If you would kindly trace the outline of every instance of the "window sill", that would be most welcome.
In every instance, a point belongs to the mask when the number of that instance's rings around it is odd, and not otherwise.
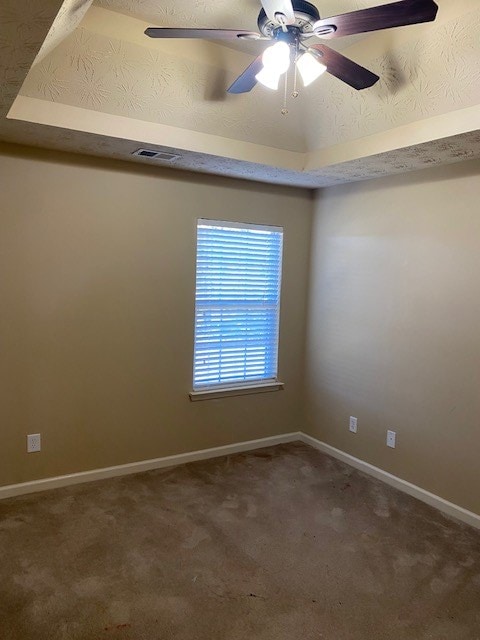
[[[246,386],[230,387],[192,391],[189,393],[190,401],[200,401],[212,399],[216,399],[231,396],[236,396],[270,392],[284,390],[284,383],[276,380],[275,382],[259,383]]]

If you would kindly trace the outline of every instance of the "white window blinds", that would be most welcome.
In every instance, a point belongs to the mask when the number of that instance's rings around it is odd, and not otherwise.
[[[282,228],[205,220],[198,220],[197,229],[196,296],[194,362],[194,389],[235,386],[260,381],[274,381],[277,377],[277,366],[283,233]]]

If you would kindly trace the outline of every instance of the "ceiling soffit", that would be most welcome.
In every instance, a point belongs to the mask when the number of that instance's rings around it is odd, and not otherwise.
[[[34,0],[1,0],[0,5],[0,119],[5,116],[16,97],[26,76],[47,36],[49,30],[62,5],[62,0],[45,0],[41,2]]]

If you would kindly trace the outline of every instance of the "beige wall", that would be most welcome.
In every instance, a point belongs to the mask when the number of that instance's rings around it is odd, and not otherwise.
[[[304,339],[312,201],[306,192],[0,144],[0,485],[167,455],[303,429],[330,444],[473,511],[480,512],[480,213],[480,162],[473,162],[323,190],[317,196],[313,229],[306,372],[304,368]],[[285,230],[280,373],[286,391],[193,403],[188,400],[192,367],[196,218],[202,216],[283,225]],[[26,455],[25,434],[42,432],[43,452]],[[398,447],[393,451],[384,445],[387,427],[398,431]],[[348,433],[348,416],[359,417],[359,434]]]
[[[0,430],[0,485],[157,457],[298,430],[303,368],[303,350],[311,208],[311,196],[305,192],[147,167],[1,145],[0,150]],[[192,403],[188,400],[192,369],[196,217],[205,216],[278,225],[285,227],[283,289],[279,365],[285,391]],[[42,432],[43,452],[26,455],[25,434]]]
[[[308,432],[321,440],[480,514],[480,163],[476,161],[389,178],[326,189],[317,196],[312,245],[312,261],[307,358],[307,394]],[[386,429],[397,430],[397,449],[386,448]],[[358,435],[348,433],[349,415],[358,417]]]

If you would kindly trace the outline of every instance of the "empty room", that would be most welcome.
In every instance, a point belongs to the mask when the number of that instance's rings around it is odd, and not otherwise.
[[[0,17],[0,640],[480,640],[480,4],[475,0],[1,0]]]

